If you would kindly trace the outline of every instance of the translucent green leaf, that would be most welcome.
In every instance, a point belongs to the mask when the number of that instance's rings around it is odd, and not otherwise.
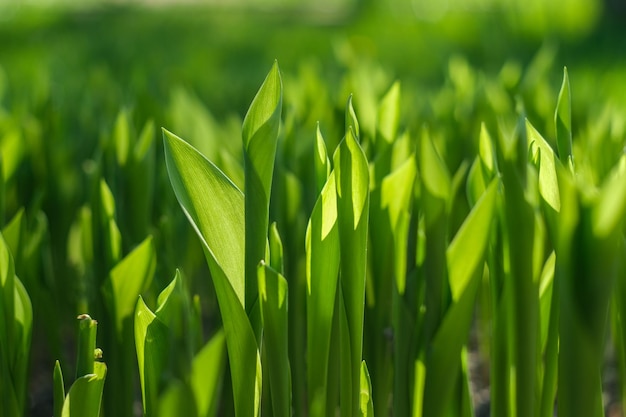
[[[554,117],[556,130],[557,142],[557,146],[560,159],[563,164],[567,166],[568,162],[572,155],[572,137],[571,114],[571,101],[570,86],[567,68],[564,66],[563,73],[563,82],[559,94]]]
[[[390,144],[395,140],[397,135],[400,116],[400,81],[395,81],[380,102],[378,113],[378,132],[380,136],[386,143]]]
[[[352,95],[350,95],[347,102],[346,106],[345,117],[345,131],[347,136],[351,126],[353,131],[353,135],[359,140],[360,136],[360,131],[359,124],[353,105]]]
[[[270,260],[270,267],[280,274],[284,274],[283,250],[283,246],[282,242],[277,226],[276,222],[273,222],[270,227],[269,236]]]
[[[494,214],[496,197],[499,181],[495,178],[488,187],[484,194],[469,214],[447,249],[448,271],[451,293],[454,301],[458,301],[468,285],[471,278],[482,265],[485,251],[490,235],[489,230]]]
[[[101,402],[107,368],[105,364],[97,361],[94,365],[93,373],[82,376],[75,381],[69,391],[63,405],[62,417],[99,417],[100,413]]]
[[[123,110],[118,113],[113,130],[113,140],[115,148],[115,153],[118,165],[122,167],[126,165],[129,155],[131,146],[130,144],[131,140],[130,133],[130,123],[127,110]]]
[[[316,132],[315,148],[314,157],[317,191],[319,193],[320,193],[330,174],[331,169],[325,142],[319,127],[319,123],[318,121]]]
[[[213,164],[183,140],[164,129],[165,155],[169,177],[180,205],[208,251],[216,267],[221,269],[235,292],[242,306],[245,305],[244,258],[244,197],[240,190]]]
[[[350,392],[349,398],[344,397],[341,401],[342,414],[351,415],[359,408],[359,386],[363,339],[363,317],[364,311],[369,211],[369,169],[367,160],[352,130],[349,129],[344,140],[340,143],[334,156],[337,196],[337,215],[339,230],[340,252],[340,279],[346,316],[348,334],[341,333],[342,344],[348,343],[350,354],[348,366],[349,372],[342,372],[341,386]],[[342,370],[347,369],[342,365]],[[344,345],[341,351],[345,351]],[[345,363],[345,357],[341,360]]]
[[[339,239],[337,221],[337,198],[334,173],[331,173],[315,205],[309,221],[306,233],[307,319],[307,363],[316,365],[309,367],[307,374],[307,384],[309,395],[309,412],[312,417],[321,417],[326,415],[327,385],[333,316],[339,269]]]
[[[551,147],[536,129],[526,120],[526,129],[528,138],[529,150],[532,160],[538,169],[539,177],[539,192],[544,201],[556,212],[560,212],[561,205],[557,174],[557,167],[560,163]]]
[[[136,307],[134,324],[135,342],[142,393],[143,407],[144,416],[155,416],[159,395],[160,380],[169,354],[169,336],[167,328],[146,305],[140,295]]]
[[[619,163],[610,174],[608,178],[602,186],[597,202],[593,209],[593,229],[594,235],[598,238],[606,238],[615,232],[618,226],[623,220],[626,213],[626,156],[622,156]]]
[[[121,254],[121,234],[115,220],[115,201],[112,192],[104,180],[100,180],[100,196],[102,215],[102,222],[105,254],[106,258],[106,265],[115,265],[120,258]]]
[[[493,148],[493,142],[489,133],[484,123],[481,123],[481,129],[479,139],[479,155],[483,165],[489,172],[493,173],[495,170],[495,152]]]
[[[22,245],[22,241],[24,234],[26,225],[24,219],[24,208],[21,208],[5,226],[2,230],[2,234],[9,249],[14,256],[18,258],[16,261],[19,267],[19,251],[23,250]]]
[[[263,328],[263,344],[267,361],[266,369],[269,374],[269,381],[271,396],[273,416],[291,417],[291,373],[288,352],[288,287],[287,282],[283,276],[262,261],[258,268],[259,295]]]
[[[282,82],[277,62],[275,62],[251,104],[243,123],[243,129],[245,192],[245,304],[245,309],[250,314],[252,306],[256,305],[258,288],[257,281],[257,264],[265,258],[268,229],[269,207],[276,151],[282,106]],[[260,323],[254,322],[252,325],[258,337]]]
[[[152,237],[148,237],[113,268],[109,275],[108,279],[105,283],[105,288],[108,293],[107,301],[110,306],[110,310],[114,315],[116,322],[116,327],[119,335],[122,335],[123,324],[124,320],[133,314],[137,299],[140,293],[147,289],[152,281],[156,267],[156,255]]]
[[[371,381],[368,369],[365,361],[362,361],[361,367],[360,378],[360,415],[363,417],[374,417],[374,411],[372,398],[371,394],[372,392]]]
[[[481,164],[479,156],[476,156],[470,168],[468,175],[466,186],[466,193],[469,203],[471,207],[475,205],[478,200],[483,194],[487,186],[487,181],[481,168]]]
[[[447,202],[451,192],[451,180],[449,172],[444,162],[439,155],[436,150],[428,132],[424,130],[421,141],[420,164],[420,171],[423,183],[429,193]]]
[[[255,334],[245,309],[244,246],[244,196],[224,175],[221,171],[183,140],[164,130],[165,155],[169,177],[180,205],[200,238],[212,276],[225,329],[233,387],[236,417],[257,416],[259,411],[261,388],[261,368],[260,357]]]
[[[223,375],[225,366],[225,333],[220,329],[196,355],[193,359],[191,370],[191,383],[194,393],[199,417],[212,417],[217,415]]]
[[[0,137],[0,149],[2,156],[2,177],[6,183],[8,181],[13,177],[26,153],[27,149],[26,145],[26,141],[19,130],[16,128],[5,133],[3,137]]]
[[[394,274],[398,290],[400,294],[404,293],[406,277],[407,247],[406,242],[408,234],[410,206],[413,198],[414,183],[417,175],[417,169],[414,154],[402,164],[402,165],[384,178],[381,187],[381,205],[383,209],[386,209],[389,216],[389,222],[394,243],[394,250],[395,264]]]
[[[490,234],[490,226],[494,216],[496,197],[499,181],[495,178],[466,219],[448,248],[446,253],[450,286],[453,303],[448,309],[433,339],[426,361],[427,370],[424,395],[424,415],[443,415],[450,402],[461,367],[461,355],[463,347],[467,342],[474,308],[474,302],[482,274],[484,256]]]

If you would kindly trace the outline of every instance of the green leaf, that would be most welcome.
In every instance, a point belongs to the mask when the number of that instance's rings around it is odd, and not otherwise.
[[[572,156],[572,137],[571,114],[571,101],[570,86],[567,68],[564,66],[563,73],[563,82],[558,97],[557,105],[554,116],[556,131],[558,152],[562,164],[567,166],[569,161]]]
[[[307,321],[307,363],[316,365],[309,367],[307,374],[307,384],[309,395],[309,414],[313,417],[321,417],[326,415],[327,409],[327,382],[328,378],[332,328],[339,269],[339,239],[337,221],[337,198],[334,171],[329,176],[313,209],[306,233]]]
[[[139,294],[147,289],[152,281],[156,267],[156,255],[152,237],[148,237],[112,269],[107,280],[104,285],[106,297],[111,312],[115,318],[115,323],[118,335],[122,335],[123,323],[125,319],[133,314]]]
[[[225,333],[220,329],[196,355],[193,359],[191,370],[191,383],[194,393],[199,417],[210,417],[217,416],[222,381],[225,365]]]
[[[421,141],[420,164],[420,171],[424,185],[430,194],[445,201],[449,201],[451,190],[451,180],[449,172],[444,162],[439,155],[436,150],[428,132],[424,129]]]
[[[93,373],[87,374],[82,376],[75,381],[69,391],[63,405],[62,417],[99,417],[100,413],[101,402],[107,368],[105,364],[100,362],[94,363]]]
[[[494,179],[468,216],[452,241],[446,253],[450,286],[452,297],[452,304],[447,311],[433,339],[426,362],[427,370],[424,395],[424,415],[442,415],[452,400],[451,398],[461,370],[461,355],[463,347],[467,342],[474,308],[474,302],[482,274],[484,256],[490,234],[490,228],[494,213],[499,180]]]
[[[378,132],[380,136],[387,144],[391,144],[395,140],[397,135],[400,116],[400,81],[394,82],[380,102],[380,106],[378,112]]]
[[[255,333],[245,310],[246,300],[244,270],[244,196],[221,171],[183,140],[164,130],[165,155],[169,177],[178,200],[192,226],[200,238],[214,283],[225,330],[231,370],[236,417],[256,416],[259,412],[261,389],[261,368],[260,357]]]
[[[92,319],[88,314],[82,314],[77,317],[79,321],[79,329],[77,354],[76,379],[78,379],[84,375],[94,374],[94,352],[96,347],[97,321]]]
[[[269,378],[273,415],[279,417],[291,417],[291,373],[288,352],[288,287],[287,282],[283,276],[275,270],[261,262],[258,268],[258,276],[260,304],[263,327],[263,344],[267,361],[267,370]]]
[[[368,369],[365,361],[362,361],[360,375],[360,415],[363,417],[374,417],[374,411],[371,393],[372,393],[371,381]]]
[[[618,225],[622,223],[626,214],[626,156],[622,156],[619,163],[609,175],[602,187],[599,194],[598,199],[593,209],[592,218],[594,235],[598,238],[606,238],[615,233],[618,228]]]
[[[53,417],[58,417],[62,416],[62,412],[63,406],[65,399],[65,390],[62,372],[58,359],[55,363],[53,374],[53,407],[54,405]]]
[[[245,308],[250,316],[252,307],[256,305],[258,289],[257,278],[257,264],[265,258],[268,229],[269,207],[276,151],[282,106],[282,82],[277,62],[275,62],[251,104],[243,123],[245,194]],[[251,323],[258,339],[260,323]]]
[[[245,305],[244,260],[244,197],[240,190],[214,165],[182,139],[163,129],[167,170],[176,196],[183,210],[211,257],[212,271],[215,267],[223,270],[224,276],[232,287],[241,305]]]
[[[458,301],[468,285],[471,278],[482,265],[486,248],[490,235],[489,231],[493,216],[499,180],[494,179],[464,222],[447,249],[448,273],[453,301]]]
[[[384,178],[381,187],[381,207],[387,211],[393,239],[394,257],[394,275],[399,294],[404,294],[406,284],[407,244],[411,205],[413,198],[414,183],[417,175],[417,168],[414,155],[411,155],[403,164]]]
[[[359,408],[359,390],[360,370],[362,356],[366,269],[369,210],[369,169],[367,159],[357,140],[352,129],[349,129],[344,140],[340,143],[334,156],[337,196],[337,207],[340,248],[340,280],[346,317],[346,325],[341,330],[348,329],[349,333],[341,332],[341,345],[348,344],[350,357],[347,364],[349,371],[342,374],[341,387],[349,393],[349,399],[344,395],[341,401],[342,414],[351,415]],[[343,346],[341,352],[347,352]],[[346,358],[342,357],[344,364]]]
[[[0,351],[0,392],[3,401],[0,402],[0,415],[6,416],[23,415],[25,407],[27,382],[28,363],[30,355],[30,348],[33,314],[30,299],[19,278],[15,275],[13,258],[2,235],[0,233],[0,346],[4,346]]]
[[[128,160],[131,145],[130,144],[131,140],[130,133],[130,123],[127,110],[123,110],[118,113],[113,131],[113,141],[114,143],[117,162],[120,167],[124,167]]]
[[[347,136],[351,126],[353,131],[353,135],[356,137],[357,141],[360,139],[360,133],[359,124],[353,105],[353,98],[352,93],[348,99],[346,106],[345,117],[345,131]]]
[[[551,147],[536,129],[526,120],[526,128],[530,154],[535,165],[537,166],[539,175],[539,185],[538,183],[539,192],[544,201],[556,212],[560,212],[561,205],[557,174],[557,165],[561,165]]]
[[[269,236],[270,262],[270,267],[280,274],[284,274],[283,246],[276,222],[273,222],[270,227]]]
[[[195,417],[199,415],[194,398],[194,394],[190,387],[186,384],[176,380],[171,384],[159,398],[158,408],[158,412],[157,416],[162,417],[174,417],[178,416]]]
[[[496,167],[495,166],[496,159],[495,158],[495,152],[493,148],[494,145],[490,135],[484,123],[481,123],[481,129],[479,137],[479,153],[480,159],[484,168],[490,173],[494,172]]]
[[[135,343],[139,368],[139,373],[142,392],[143,408],[144,415],[149,417],[156,415],[159,395],[160,379],[168,357],[170,344],[168,330],[166,326],[146,305],[140,295],[136,307],[134,325]]]
[[[331,171],[330,160],[329,160],[325,142],[320,129],[319,122],[317,123],[314,158],[316,185],[316,192],[319,194],[324,186]]]
[[[105,265],[115,265],[121,257],[121,234],[115,220],[115,203],[113,195],[110,189],[104,180],[100,180],[100,190],[101,212],[102,216],[101,221],[101,225],[103,233],[104,244],[104,248],[106,259]]]
[[[17,262],[19,269],[19,257],[20,251],[23,251],[23,241],[26,225],[24,215],[25,211],[22,207],[5,226],[2,230],[2,235],[11,252],[16,257],[15,262]]]

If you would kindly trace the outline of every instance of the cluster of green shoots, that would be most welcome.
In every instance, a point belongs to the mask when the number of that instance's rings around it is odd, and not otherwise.
[[[102,351],[96,348],[96,321],[81,314],[76,379],[66,396],[60,363],[54,369],[54,417],[132,415],[134,396],[133,376],[138,372],[144,416],[211,416],[234,412],[235,417],[276,416],[359,416],[470,417],[475,415],[468,357],[471,332],[478,334],[478,349],[488,363],[491,416],[552,417],[557,406],[559,416],[592,417],[604,415],[602,377],[607,339],[614,343],[622,376],[626,375],[626,275],[624,233],[626,210],[626,155],[610,155],[602,167],[573,140],[570,88],[566,70],[554,114],[555,139],[549,142],[526,118],[519,104],[514,124],[483,123],[475,151],[452,171],[440,138],[426,126],[415,132],[400,130],[400,83],[394,83],[378,104],[374,132],[362,133],[351,98],[346,102],[344,136],[331,150],[319,124],[304,168],[315,190],[305,190],[288,155],[295,148],[288,120],[282,121],[283,85],[278,65],[274,64],[243,120],[242,166],[223,152],[213,161],[176,134],[163,130],[164,162],[172,189],[204,252],[223,326],[204,341],[201,297],[191,297],[181,270],[157,297],[146,295],[157,269],[155,240],[150,236],[124,256],[112,189],[100,175],[93,175],[94,203],[82,209],[71,231],[68,256],[89,280],[78,308],[101,311],[107,324]],[[28,294],[15,273],[10,249],[20,253],[20,218],[6,225],[0,245],[0,416],[21,416],[26,404],[27,366],[33,315]],[[115,161],[132,181],[124,192],[149,194],[155,192],[144,174],[154,168],[153,125],[149,122],[132,142],[122,119],[116,126]],[[129,204],[136,220],[149,209]],[[306,212],[305,195],[313,194],[312,210]],[[123,226],[140,234],[146,225]]]

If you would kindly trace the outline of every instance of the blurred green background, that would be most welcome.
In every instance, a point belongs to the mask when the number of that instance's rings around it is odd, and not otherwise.
[[[154,234],[159,256],[154,289],[164,288],[177,266],[183,268],[196,292],[202,293],[207,318],[217,311],[207,289],[206,268],[201,250],[179,210],[165,174],[161,142],[157,138],[155,198],[151,200],[146,227],[133,227],[127,186],[107,165],[116,129],[125,123],[137,134],[149,119],[157,128],[166,127],[201,148],[204,136],[216,137],[233,156],[241,145],[240,124],[257,88],[276,58],[283,74],[285,97],[285,132],[313,138],[318,119],[330,143],[340,140],[345,101],[351,92],[366,136],[372,133],[377,101],[395,80],[402,82],[402,127],[415,130],[424,124],[434,125],[449,143],[460,143],[461,148],[474,146],[483,117],[505,117],[515,109],[514,97],[522,97],[529,120],[548,137],[554,137],[553,116],[563,66],[568,66],[573,94],[573,132],[600,131],[623,140],[626,130],[626,5],[620,0],[438,0],[223,0],[201,1],[0,0],[0,144],[6,188],[4,217],[9,220],[24,206],[30,235],[45,229],[33,245],[46,248],[32,265],[15,264],[33,300],[35,311],[31,389],[31,415],[49,415],[47,399],[54,357],[71,362],[71,340],[75,331],[73,319],[81,307],[81,271],[72,253],[71,230],[83,206],[93,198],[94,165],[100,167],[116,199],[124,254],[150,233]],[[446,160],[454,170],[468,152],[443,147]],[[282,161],[296,172],[307,161]],[[308,213],[314,201],[314,192],[304,195]],[[289,155],[307,155],[295,148]]]

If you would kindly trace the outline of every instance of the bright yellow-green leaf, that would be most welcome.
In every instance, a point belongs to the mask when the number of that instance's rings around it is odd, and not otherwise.
[[[372,397],[372,389],[370,375],[365,361],[362,361],[360,375],[360,415],[363,417],[374,417],[374,413]]]
[[[281,274],[262,262],[258,268],[258,275],[259,295],[263,328],[263,335],[265,354],[267,361],[267,370],[269,377],[273,416],[281,417],[291,417],[291,373],[288,352],[288,287],[287,282]]]
[[[225,335],[222,329],[209,340],[209,341],[196,355],[193,359],[191,370],[191,383],[194,393],[199,417],[212,417],[217,416],[219,402],[226,357],[225,344]]]
[[[340,331],[342,358],[341,389],[342,395],[341,404],[342,414],[349,415],[357,412],[359,405],[359,384],[363,342],[363,329],[369,213],[369,169],[367,159],[354,134],[353,130],[349,129],[334,155],[334,162],[337,192],[337,215],[339,230],[340,254],[340,276],[342,300],[345,310],[345,318],[339,320],[343,323]]]
[[[99,417],[100,413],[101,402],[107,368],[105,364],[97,361],[94,365],[94,373],[79,377],[72,385],[67,395],[63,406],[62,417]]]
[[[451,191],[451,180],[449,172],[444,162],[439,155],[436,150],[428,132],[424,130],[421,141],[420,164],[420,172],[423,182],[429,193],[445,201],[449,199]]]
[[[557,174],[557,167],[560,163],[551,147],[536,129],[531,125],[529,121],[526,121],[526,129],[528,138],[529,150],[534,163],[538,167],[539,179],[539,192],[544,201],[556,212],[560,212],[561,205]]]
[[[149,416],[155,415],[158,400],[160,380],[169,352],[169,348],[170,342],[167,328],[146,305],[140,296],[136,305],[134,325],[135,343],[139,368],[139,372],[142,394],[144,415]]]
[[[113,291],[108,296],[116,321],[117,333],[121,335],[123,325],[123,321],[133,313],[136,303],[137,297],[150,286],[156,267],[156,255],[152,237],[148,237],[112,269],[104,291]]]
[[[164,129],[165,156],[170,180],[175,193],[185,213],[217,266],[222,270],[236,294],[242,306],[245,305],[244,258],[244,197],[240,190],[213,164],[183,140]]]
[[[390,144],[396,139],[400,115],[400,82],[396,81],[392,85],[383,98],[382,98],[378,112],[378,127],[377,129],[382,139],[386,142]]]
[[[337,221],[337,197],[335,185],[335,174],[331,173],[314,207],[306,232],[307,324],[307,363],[313,363],[318,365],[308,368],[307,377],[307,383],[309,394],[309,412],[312,417],[322,417],[326,415],[327,385],[332,326],[339,269],[339,239]]]
[[[557,146],[560,160],[564,165],[568,165],[568,162],[572,155],[572,137],[571,114],[571,99],[570,86],[567,68],[564,66],[563,73],[563,82],[559,93],[557,105],[554,116],[557,140]]]
[[[619,163],[610,174],[601,189],[598,200],[593,209],[593,227],[594,235],[598,238],[604,238],[614,233],[617,227],[623,220],[626,213],[626,156],[623,155]]]
[[[484,194],[470,213],[455,236],[447,250],[448,270],[451,293],[454,301],[458,301],[472,277],[481,266],[484,258],[484,253],[488,243],[490,235],[489,231],[493,217],[499,181],[495,178],[488,187]]]

